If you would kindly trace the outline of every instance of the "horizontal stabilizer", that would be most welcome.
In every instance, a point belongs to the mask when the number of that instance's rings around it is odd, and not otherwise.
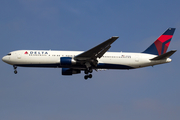
[[[170,56],[174,54],[177,50],[172,50],[168,52],[158,56],[152,59],[149,60],[161,60],[169,58]]]

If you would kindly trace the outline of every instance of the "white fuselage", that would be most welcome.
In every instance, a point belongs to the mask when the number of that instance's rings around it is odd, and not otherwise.
[[[82,51],[65,51],[37,50],[17,50],[19,51],[15,51],[11,52],[7,55],[2,58],[3,61],[11,65],[18,66],[27,67],[64,67],[80,69],[85,69],[85,66],[73,65],[74,64],[67,66],[62,66],[60,58],[63,57],[70,57],[73,59],[75,56],[80,54],[84,52]],[[96,59],[98,60],[98,65],[93,69],[133,69],[142,67],[153,66],[159,64],[168,63],[166,62],[171,62],[171,59],[169,58],[162,60],[154,61],[156,60],[149,60],[151,59],[155,57],[156,57],[156,55],[141,53],[137,53],[117,52],[106,52],[100,59]]]

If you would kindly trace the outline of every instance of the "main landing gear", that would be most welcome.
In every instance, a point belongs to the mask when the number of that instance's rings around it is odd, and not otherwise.
[[[85,75],[84,78],[86,81],[88,78],[92,78],[92,74],[88,74],[90,75]]]
[[[16,71],[17,67],[18,66],[13,66],[14,68],[14,73],[17,74],[17,69]]]
[[[88,68],[90,69],[87,69],[83,72],[87,75],[84,76],[85,81],[86,80],[89,78],[92,78],[92,74],[88,74],[93,72],[92,68]]]

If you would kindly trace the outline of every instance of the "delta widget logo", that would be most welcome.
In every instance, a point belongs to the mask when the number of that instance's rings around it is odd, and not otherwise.
[[[24,54],[28,54],[27,50]]]

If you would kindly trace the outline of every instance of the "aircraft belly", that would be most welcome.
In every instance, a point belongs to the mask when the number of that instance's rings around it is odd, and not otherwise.
[[[97,67],[99,68],[108,69],[134,69],[134,67],[132,67],[129,63],[132,61],[129,59],[121,58],[123,59],[119,58],[115,58],[113,59],[104,59],[100,60],[100,61]]]
[[[117,64],[101,63],[100,62],[97,66],[97,68],[102,69],[135,69],[132,67],[127,65]]]

